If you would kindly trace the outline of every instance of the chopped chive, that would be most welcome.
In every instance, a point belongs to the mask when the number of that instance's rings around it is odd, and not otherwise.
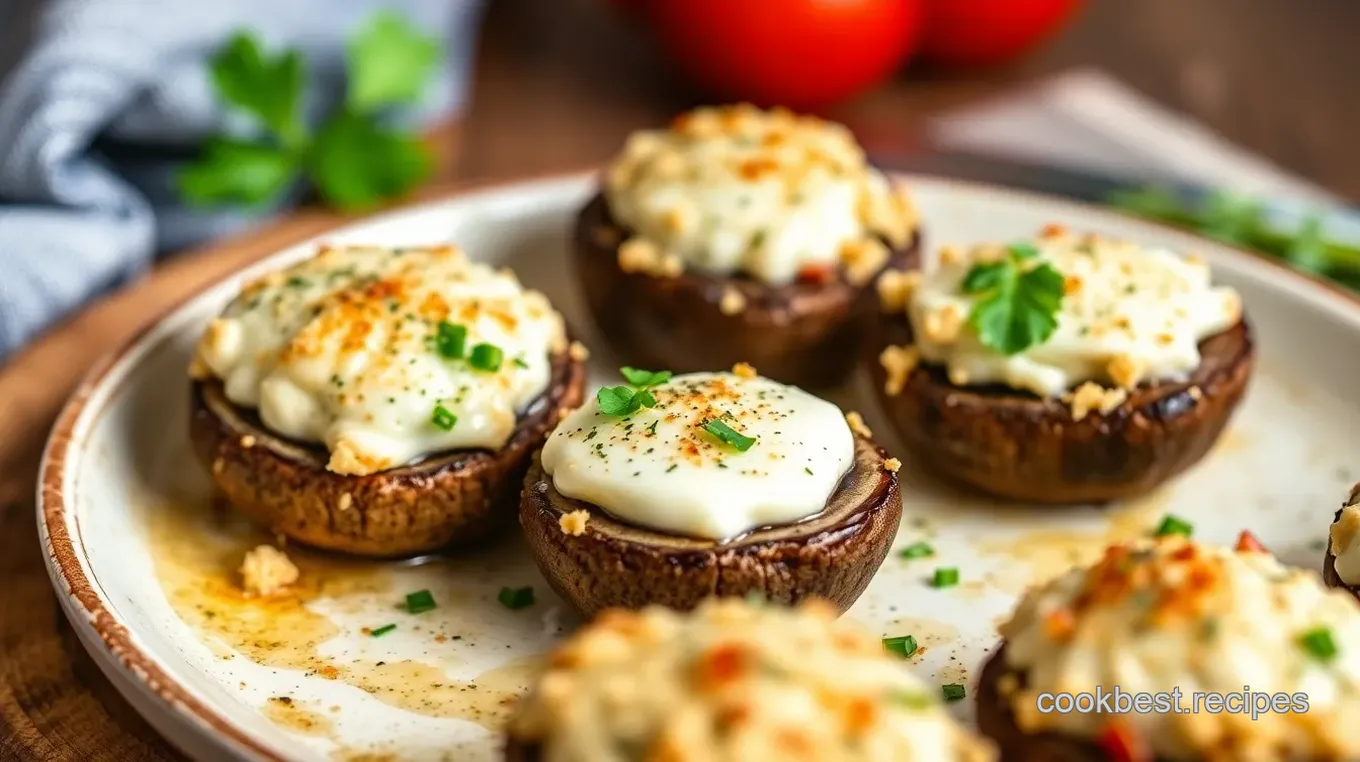
[[[408,613],[413,614],[417,614],[434,609],[438,606],[429,590],[421,590],[406,595],[406,608]]]
[[[457,416],[451,412],[441,404],[436,404],[433,410],[431,421],[434,425],[443,430],[448,431],[452,430],[457,421]]]
[[[520,368],[528,368],[529,366],[523,357],[516,357],[513,361],[514,365]]]
[[[757,442],[756,438],[747,437],[736,431],[719,419],[713,419],[701,424],[702,429],[720,440],[732,446],[739,451],[744,452]]]
[[[902,657],[910,657],[917,651],[918,645],[914,636],[908,635],[895,637],[885,638],[881,641],[885,649]]]
[[[302,288],[307,286],[311,283],[308,279],[298,276],[291,276],[287,280],[285,285],[290,288]]]
[[[393,623],[389,623],[389,624],[370,630],[370,637],[380,637],[396,629],[397,625]]]
[[[1320,661],[1326,662],[1330,661],[1337,655],[1338,651],[1330,629],[1325,627],[1320,627],[1309,631],[1300,636],[1300,643],[1309,654]]]
[[[673,463],[666,469],[666,473],[668,473],[672,472],[678,468],[678,464],[674,463]]]
[[[1191,536],[1193,532],[1193,525],[1173,515],[1167,514],[1162,520],[1155,533],[1156,536],[1161,537],[1173,535]]]
[[[530,606],[535,602],[534,591],[532,587],[515,588],[503,587],[498,594],[498,600],[506,609],[517,610]]]
[[[894,695],[893,699],[897,703],[913,709],[926,709],[932,707],[935,703],[928,695],[915,692],[901,692]]]
[[[949,587],[958,584],[960,576],[959,571],[956,567],[939,567],[935,571],[932,583],[933,586],[939,588]]]
[[[438,354],[445,359],[457,359],[462,357],[464,353],[467,335],[467,330],[465,326],[453,324],[442,320],[438,325],[435,338],[435,344]]]
[[[961,684],[945,684],[941,686],[943,698],[947,701],[957,701],[965,698],[966,692],[965,686]]]
[[[656,436],[656,428],[659,422],[659,421],[654,420],[647,428],[648,433],[653,436]]]
[[[808,467],[804,467],[804,470],[806,474],[810,475],[814,475],[813,471]]]
[[[924,542],[915,542],[899,551],[898,556],[904,559],[914,559],[934,556],[934,550],[932,546]]]
[[[503,352],[499,347],[489,344],[481,343],[472,347],[467,360],[474,368],[489,372],[499,371],[503,361]]]

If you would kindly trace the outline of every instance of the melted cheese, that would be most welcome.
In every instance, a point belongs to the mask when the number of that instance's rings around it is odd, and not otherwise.
[[[1357,484],[1352,490],[1347,502],[1329,531],[1329,545],[1331,553],[1335,556],[1335,569],[1339,578],[1347,585],[1360,586],[1360,505],[1355,504],[1360,497],[1360,484]]]
[[[1009,357],[982,345],[968,319],[977,298],[961,292],[962,281],[973,265],[1005,255],[1002,246],[984,245],[967,252],[944,248],[936,264],[914,287],[907,299],[907,308],[922,361],[945,365],[951,380],[958,385],[1000,383],[1043,396],[1056,396],[1085,381],[1096,381],[1128,389],[1144,381],[1180,380],[1200,365],[1199,342],[1236,324],[1241,318],[1241,300],[1232,288],[1212,286],[1208,264],[1161,249],[1147,249],[1127,241],[1073,234],[1054,230],[1035,241],[1040,257],[1065,277],[1066,288],[1056,330],[1048,340]]]
[[[849,269],[878,272],[888,252],[877,241],[881,237],[898,248],[906,243],[915,224],[915,210],[903,194],[895,192],[885,177],[868,166],[862,150],[843,126],[778,110],[763,112],[749,106],[700,109],[677,118],[669,130],[634,133],[606,174],[604,191],[612,216],[618,223],[661,250],[661,257],[713,275],[747,274],[770,284],[789,283],[806,267],[827,268],[843,262]]]
[[[879,640],[837,619],[831,607],[807,604],[799,609],[754,606],[730,599],[707,602],[688,616],[654,606],[640,612],[614,611],[604,614],[551,654],[548,667],[510,727],[514,738],[540,745],[543,762],[636,762],[665,759],[671,762],[822,760],[829,762],[942,762],[995,759],[992,748],[959,727],[938,702],[939,689],[918,683],[903,660],[886,653]]]
[[[499,448],[510,438],[520,412],[546,389],[550,379],[550,352],[563,349],[563,322],[540,293],[524,290],[512,274],[469,261],[460,251],[447,247],[430,249],[323,248],[317,256],[252,283],[209,326],[198,347],[196,365],[223,381],[226,395],[236,405],[257,409],[266,428],[292,439],[323,443],[331,450],[330,470],[361,475],[399,466],[435,452],[464,448]],[[466,328],[466,349],[483,342],[500,348],[504,360],[496,371],[477,370],[467,360],[442,357],[434,340],[442,322]],[[436,405],[457,420],[447,430],[436,422]]]
[[[1025,687],[1009,698],[1018,723],[1028,732],[1053,731],[1093,738],[1111,717],[1077,712],[1040,714],[1036,709],[1036,695],[1045,692],[1095,692],[1097,685],[1133,693],[1182,691],[1183,713],[1133,713],[1120,716],[1163,759],[1353,759],[1360,755],[1360,737],[1349,731],[1360,721],[1360,608],[1347,592],[1325,588],[1314,572],[1284,567],[1265,552],[1241,552],[1169,538],[1155,542],[1113,547],[1090,569],[1074,569],[1025,595],[1012,620],[1001,627],[1009,667],[1024,674]],[[1250,713],[1189,713],[1192,692],[1306,693],[1308,712],[1263,713],[1253,721]],[[1302,645],[1302,636],[1321,627],[1329,631],[1338,649],[1334,659],[1322,660]]]
[[[542,451],[542,465],[560,494],[593,504],[628,523],[675,534],[721,540],[764,526],[792,523],[819,513],[854,462],[854,437],[839,408],[804,391],[753,375],[699,373],[679,376],[651,390],[658,404],[624,417],[604,416],[595,397],[562,420]],[[719,418],[736,431],[758,441],[743,453],[701,428],[702,423]]]

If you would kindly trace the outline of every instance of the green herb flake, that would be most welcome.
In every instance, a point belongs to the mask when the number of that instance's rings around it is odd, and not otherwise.
[[[892,697],[893,702],[912,709],[929,709],[935,705],[935,701],[927,695],[917,692],[904,692],[895,693]]]
[[[907,546],[898,552],[899,557],[907,560],[929,557],[934,555],[934,550],[932,546],[925,542],[919,541]]]
[[[426,589],[407,594],[406,599],[406,609],[409,614],[417,614],[436,609],[437,605],[430,591]]]
[[[626,366],[619,369],[621,374],[631,385],[638,389],[643,389],[659,385],[671,379],[674,374],[669,370],[655,371],[643,370]]]
[[[519,610],[532,605],[535,601],[534,591],[532,587],[514,588],[502,587],[498,595],[498,600],[501,605],[510,610]]]
[[[1193,525],[1173,515],[1167,514],[1163,519],[1155,531],[1155,536],[1162,537],[1173,535],[1181,535],[1189,538],[1193,533]]]
[[[945,684],[941,686],[943,698],[950,702],[962,700],[966,695],[966,690],[964,685],[955,683],[957,684]]]
[[[1309,655],[1322,662],[1330,662],[1339,653],[1330,628],[1320,627],[1304,633],[1299,639],[1300,644]]]
[[[712,419],[701,424],[700,428],[716,438],[742,452],[749,450],[757,442],[756,438],[748,437],[733,429],[724,422],[718,419]]]
[[[446,321],[442,321],[438,324],[435,339],[435,346],[439,355],[446,359],[458,359],[463,357],[467,336],[467,330],[465,326],[453,324]]]
[[[918,649],[918,645],[914,636],[908,635],[886,638],[881,641],[886,651],[888,651],[904,658],[912,656]]]
[[[1007,256],[1000,261],[975,264],[966,274],[962,283],[962,292],[978,297],[969,315],[969,321],[982,344],[1005,355],[1014,355],[1048,340],[1056,329],[1064,292],[1064,277],[1047,262],[1033,263],[1039,252],[1031,244],[1014,244],[1007,249]]]
[[[959,571],[957,567],[940,567],[935,570],[932,580],[932,586],[938,588],[950,587],[958,584],[960,577]]]
[[[522,357],[517,357],[512,361],[515,366],[524,369],[528,369],[529,365],[526,360]]]
[[[497,346],[485,343],[480,343],[472,347],[468,357],[469,364],[476,369],[488,372],[494,372],[499,370],[503,362],[503,351]]]
[[[370,630],[369,635],[372,637],[380,637],[396,629],[397,625],[394,623],[390,623]]]
[[[436,404],[433,410],[431,421],[435,426],[445,431],[451,431],[457,422],[457,416],[455,415],[441,404]]]

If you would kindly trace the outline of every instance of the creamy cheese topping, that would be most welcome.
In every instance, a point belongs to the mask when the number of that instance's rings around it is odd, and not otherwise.
[[[1036,700],[1040,693],[1109,691],[1116,687],[1127,693],[1181,691],[1181,713],[1129,713],[1118,717],[1162,759],[1353,759],[1360,755],[1360,737],[1351,731],[1360,724],[1360,608],[1347,592],[1325,588],[1313,572],[1285,567],[1264,551],[1236,551],[1171,538],[1112,549],[1089,569],[1075,569],[1026,594],[1012,620],[1002,626],[1008,665],[1023,676],[1021,689],[1012,680],[1010,701],[1018,724],[1027,732],[1056,731],[1094,739],[1113,717],[1094,713],[1039,713]],[[1190,712],[1194,692],[1240,693],[1247,691],[1306,695],[1307,712],[1234,713]]]
[[[939,703],[940,688],[923,686],[912,675],[904,660],[886,653],[879,640],[838,619],[830,606],[809,604],[796,609],[756,606],[729,599],[707,602],[688,616],[654,606],[637,613],[617,610],[604,614],[555,651],[536,689],[526,698],[510,729],[515,739],[539,744],[544,762],[608,762],[741,760],[751,762],[797,759],[851,762],[911,762],[995,759],[992,747],[961,729]]]
[[[943,248],[936,264],[915,284],[906,304],[922,361],[945,365],[952,382],[959,385],[1001,383],[1042,396],[1056,396],[1085,381],[1107,382],[1129,390],[1141,382],[1182,379],[1200,365],[1199,341],[1235,325],[1241,318],[1241,301],[1234,289],[1211,285],[1209,265],[1199,259],[1182,257],[1165,249],[1145,248],[1133,242],[1072,233],[1053,227],[1033,242],[1039,253],[1032,263],[1047,262],[1065,277],[1065,290],[1056,330],[1048,340],[1009,357],[982,345],[968,319],[977,297],[961,293],[962,282],[973,265],[1003,257],[1005,247],[987,244],[968,251]]]
[[[834,405],[795,388],[750,374],[701,373],[678,376],[651,390],[657,404],[622,417],[603,414],[595,397],[565,418],[549,438],[542,452],[542,465],[560,494],[591,503],[631,524],[682,535],[721,540],[764,526],[792,523],[819,513],[854,462],[854,438],[842,412]],[[702,428],[713,420],[756,442],[743,452]]]
[[[720,276],[741,272],[771,284],[788,283],[809,268],[823,271],[844,262],[848,274],[875,275],[889,256],[879,237],[898,248],[906,243],[915,225],[915,209],[903,193],[894,191],[886,177],[868,166],[863,151],[844,126],[779,110],[765,112],[743,105],[701,109],[679,116],[668,130],[635,132],[606,174],[604,191],[613,219],[684,266]]]
[[[462,448],[501,448],[510,437],[519,412],[545,391],[550,380],[550,352],[563,349],[563,321],[540,293],[523,289],[512,273],[470,261],[457,248],[399,249],[356,247],[322,249],[315,257],[246,285],[241,293],[207,329],[198,347],[195,375],[221,378],[227,398],[239,406],[257,408],[264,426],[289,438],[325,444],[331,452],[330,471],[362,475],[398,466],[434,452]],[[464,358],[451,358],[441,351],[440,331],[465,330]],[[500,361],[495,369],[471,356],[479,343],[499,349]]]
[[[1360,585],[1360,505],[1356,504],[1360,497],[1360,483],[1352,489],[1346,505],[1342,509],[1339,516],[1330,529],[1329,547],[1335,558],[1334,566],[1338,576],[1345,584],[1355,586]]]

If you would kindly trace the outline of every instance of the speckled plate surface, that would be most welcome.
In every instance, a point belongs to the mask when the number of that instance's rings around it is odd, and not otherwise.
[[[461,558],[402,564],[354,562],[289,549],[303,570],[300,598],[271,602],[243,600],[233,574],[245,549],[267,539],[216,505],[186,442],[187,361],[197,334],[246,278],[310,254],[313,243],[291,248],[192,299],[94,371],[63,412],[43,462],[39,523],[54,585],[84,644],[123,693],[171,742],[201,759],[498,759],[500,726],[545,649],[579,624],[541,580],[517,536]],[[1360,373],[1360,300],[1264,261],[1200,239],[1083,206],[1002,190],[923,178],[910,178],[926,225],[927,246],[1024,237],[1050,221],[1196,252],[1213,263],[1219,280],[1241,290],[1260,343],[1260,368],[1233,426],[1209,457],[1189,474],[1139,501],[1102,507],[1047,510],[977,499],[943,486],[907,462],[902,471],[905,514],[896,547],[926,538],[938,549],[935,559],[906,561],[891,555],[850,616],[882,635],[914,634],[924,648],[912,661],[925,680],[970,683],[996,638],[995,627],[1025,586],[1092,557],[1108,542],[1149,532],[1168,511],[1195,522],[1198,537],[1226,542],[1248,527],[1288,562],[1318,569],[1330,516],[1356,476],[1347,459],[1360,448],[1360,406],[1349,392]],[[592,336],[565,262],[570,217],[591,191],[592,177],[575,175],[478,191],[383,216],[325,235],[321,241],[399,245],[458,242],[476,257],[515,268],[524,282],[545,292],[589,340]],[[833,396],[844,408],[860,410],[890,451],[897,447],[862,378]],[[495,594],[505,586],[534,585],[539,601],[521,612],[500,607]],[[398,609],[406,592],[431,589],[439,608],[413,617]],[[960,567],[962,584],[938,591],[925,583],[936,564]],[[615,363],[596,345],[593,383],[612,375]],[[378,639],[365,633],[390,622],[398,628]],[[971,722],[971,704],[961,701],[954,711]]]

